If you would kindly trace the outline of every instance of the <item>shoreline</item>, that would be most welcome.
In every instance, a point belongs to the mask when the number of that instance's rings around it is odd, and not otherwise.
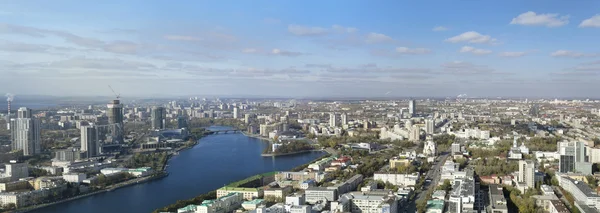
[[[262,153],[261,156],[264,157],[270,157],[285,156],[290,155],[301,154],[309,152],[327,152],[323,150],[305,150],[303,151],[294,152],[288,153]]]
[[[46,203],[34,206],[26,207],[23,209],[17,209],[9,212],[19,213],[23,213],[55,205],[72,201],[91,196],[98,194],[109,192],[130,186],[133,186],[142,183],[148,182],[154,180],[160,179],[168,176],[168,173],[163,171],[163,172],[153,176],[138,178],[132,179],[127,182],[113,187],[100,190],[72,197],[57,201],[50,203]]]

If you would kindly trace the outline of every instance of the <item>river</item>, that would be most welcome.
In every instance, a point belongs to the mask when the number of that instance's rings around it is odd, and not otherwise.
[[[107,193],[102,193],[70,202],[63,203],[32,211],[38,213],[58,212],[63,213],[77,213],[81,212],[92,213],[119,212],[138,213],[147,213],[164,206],[174,203],[178,200],[188,199],[221,187],[229,183],[257,174],[267,172],[288,170],[316,159],[325,154],[320,152],[313,152],[295,155],[272,157],[261,157],[262,151],[267,144],[258,139],[248,137],[239,133],[234,134],[226,134],[210,135],[200,139],[199,144],[190,149],[182,151],[178,155],[171,158],[168,164],[169,176],[162,179],[118,189]],[[211,127],[211,129],[226,129],[226,127]]]

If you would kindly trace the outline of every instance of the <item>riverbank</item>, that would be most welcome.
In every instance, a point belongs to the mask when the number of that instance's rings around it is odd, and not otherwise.
[[[322,150],[302,150],[304,151],[300,151],[288,153],[265,153],[261,154],[261,156],[266,157],[270,157],[283,156],[290,155],[301,154],[309,152],[326,152]]]
[[[272,142],[271,140],[263,137],[259,135],[253,134],[249,134],[243,131],[240,131],[244,136],[252,138],[259,139],[265,142]]]
[[[169,174],[166,172],[161,172],[158,174],[146,177],[137,178],[121,183],[115,185],[101,190],[95,191],[69,198],[58,201],[43,204],[34,206],[26,207],[22,209],[18,209],[10,212],[19,213],[24,213],[54,205],[72,201],[75,200],[91,196],[102,193],[110,192],[115,190],[129,186],[132,186],[137,184],[159,179],[166,177]]]

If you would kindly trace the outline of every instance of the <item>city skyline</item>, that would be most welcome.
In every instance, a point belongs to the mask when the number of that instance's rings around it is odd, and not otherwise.
[[[562,1],[535,2],[505,1],[501,3],[479,2],[385,2],[333,1],[329,2],[305,1],[301,3],[256,1],[231,4],[220,2],[189,2],[185,4],[172,4],[155,1],[101,2],[56,1],[41,8],[33,1],[20,1],[13,3],[3,3],[0,12],[0,90],[21,95],[86,96],[111,96],[110,85],[125,97],[139,97],[187,95],[282,97],[454,97],[462,93],[472,97],[599,97],[595,94],[600,66],[600,52],[592,45],[600,27],[600,2],[582,0],[576,4]]]

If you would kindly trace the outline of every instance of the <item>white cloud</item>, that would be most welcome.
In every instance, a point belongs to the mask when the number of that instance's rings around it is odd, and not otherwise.
[[[346,27],[338,25],[333,25],[332,28],[335,31],[341,33],[353,33],[358,31],[358,29],[353,27]]]
[[[598,54],[586,53],[578,52],[567,50],[558,50],[552,53],[551,52],[551,56],[558,57],[568,57],[575,58],[588,57],[592,57],[597,55]]]
[[[561,16],[558,14],[550,14],[552,13],[544,14],[537,14],[531,10],[527,12],[523,13],[516,17],[511,20],[510,24],[526,25],[531,26],[539,25],[537,26],[556,27],[565,25],[569,23],[569,15]]]
[[[479,49],[469,46],[463,46],[459,51],[459,52],[464,53],[470,53],[476,55],[484,55],[492,53],[492,51],[491,50]]]
[[[401,54],[414,54],[412,55],[421,54],[427,54],[431,52],[429,49],[423,48],[411,48],[413,49],[406,47],[398,47],[397,49],[396,47],[396,52],[400,53]]]
[[[444,63],[441,66],[447,71],[452,74],[463,74],[461,75],[470,74],[474,75],[481,74],[495,74],[495,70],[486,66],[476,65],[468,62],[460,61],[454,61],[450,62]]]
[[[168,40],[179,41],[198,41],[203,40],[200,38],[191,36],[175,35],[165,35],[164,38]]]
[[[580,27],[600,27],[600,14],[598,14],[594,16],[581,22],[582,23],[578,26]]]
[[[459,35],[449,38],[445,40],[446,42],[457,43],[461,42],[474,43],[494,43],[498,40],[488,35],[483,35],[477,32],[473,31],[469,31]]]
[[[507,57],[513,57],[513,58],[517,57],[521,57],[527,54],[526,52],[503,52],[498,54],[500,55],[498,56]]]
[[[323,28],[319,27],[313,27],[297,25],[289,25],[288,27],[288,31],[293,34],[299,36],[315,36],[329,34],[328,29]]]
[[[291,51],[283,50],[275,48],[271,52],[271,54],[275,55],[286,56],[293,57],[301,55],[303,55],[303,53],[299,52],[295,52]]]
[[[386,35],[378,33],[372,33],[374,32],[367,34],[366,42],[369,43],[380,43],[391,42],[395,40]]]
[[[440,31],[447,31],[448,29],[447,27],[441,26],[437,26],[433,28],[432,31],[437,31],[435,32]]]

